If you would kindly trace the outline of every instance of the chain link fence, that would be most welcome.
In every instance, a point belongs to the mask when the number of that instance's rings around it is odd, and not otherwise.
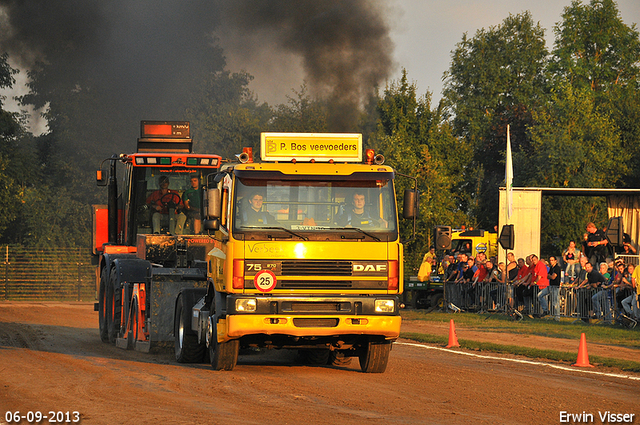
[[[89,249],[81,248],[68,248],[46,249],[27,248],[20,246],[6,245],[0,247],[0,300],[45,301],[95,301],[95,267],[91,262],[91,253]]]

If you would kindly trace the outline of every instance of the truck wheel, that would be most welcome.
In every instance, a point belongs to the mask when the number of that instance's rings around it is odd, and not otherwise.
[[[103,267],[101,270],[100,284],[99,289],[99,330],[101,341],[107,343],[109,342],[108,329],[108,316],[107,311],[108,307],[107,296],[107,286],[109,281],[108,277],[107,268]]]
[[[328,365],[339,366],[346,366],[351,364],[352,358],[350,357],[345,356],[345,354],[341,352],[337,351],[331,351],[329,357]]]
[[[107,287],[107,313],[108,335],[109,342],[114,343],[117,337],[120,336],[121,318],[121,291],[120,286],[115,269],[112,269],[110,274],[109,283]]]
[[[326,365],[330,364],[330,356],[331,352],[327,349],[303,349],[298,352],[303,363],[311,365]]]
[[[176,361],[180,363],[198,363],[203,361],[205,354],[206,348],[205,344],[199,344],[197,335],[190,330],[190,314],[192,306],[187,305],[188,303],[187,298],[180,294],[178,298],[174,322],[175,350]]]
[[[430,298],[430,304],[431,308],[439,310],[442,310],[444,307],[444,299],[443,294],[439,293],[435,293],[437,294],[433,294]]]
[[[411,304],[413,309],[416,310],[419,308],[418,298],[419,294],[418,291],[413,290],[412,292],[411,290]]]
[[[360,354],[359,359],[361,370],[366,373],[383,373],[386,369],[391,348],[391,341],[368,341],[364,346],[364,352]]]
[[[239,350],[239,340],[236,339],[221,343],[217,342],[217,332],[216,325],[214,322],[214,316],[210,316],[208,320],[208,328],[207,332],[208,342],[208,351],[211,364],[214,370],[233,370],[237,362]]]

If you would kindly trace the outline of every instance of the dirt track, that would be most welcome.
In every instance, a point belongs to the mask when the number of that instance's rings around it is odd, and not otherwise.
[[[544,366],[519,364],[500,358],[489,359],[465,356],[447,351],[395,344],[386,374],[362,374],[356,362],[345,368],[315,367],[297,364],[295,351],[275,351],[241,356],[233,372],[215,372],[207,365],[183,365],[175,363],[169,351],[151,354],[124,351],[100,342],[97,327],[97,314],[88,303],[0,303],[0,423],[5,423],[5,412],[19,410],[23,415],[30,411],[79,411],[83,423],[105,424],[120,423],[212,423],[216,424],[383,423],[415,424],[434,423],[493,423],[534,424],[559,423],[560,411],[594,414],[595,423],[600,423],[598,411],[635,414],[634,423],[639,423],[640,380],[552,369]]]

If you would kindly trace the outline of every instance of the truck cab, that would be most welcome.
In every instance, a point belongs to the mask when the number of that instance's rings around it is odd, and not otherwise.
[[[193,307],[193,318],[198,317],[199,339],[207,344],[214,369],[233,369],[239,347],[278,348],[297,348],[326,364],[329,359],[358,357],[363,372],[381,372],[385,370],[392,342],[398,338],[400,329],[399,296],[402,292],[402,245],[399,240],[393,169],[375,160],[372,151],[363,162],[361,134],[262,133],[261,141],[261,162],[254,163],[250,152],[245,152],[244,162],[223,167],[208,197],[219,199],[220,209],[211,216],[219,220],[218,236],[222,242],[220,249],[209,253],[209,285],[206,297]]]
[[[176,295],[184,288],[206,285],[206,253],[214,247],[215,240],[201,224],[204,208],[206,180],[220,171],[221,157],[217,155],[192,153],[192,142],[189,123],[180,121],[142,121],[137,152],[130,154],[116,154],[104,160],[97,174],[97,185],[108,187],[107,205],[93,205],[93,250],[96,266],[96,292],[98,301],[95,307],[98,312],[101,340],[121,346],[138,348],[147,352],[152,342],[173,342],[173,318],[166,320],[158,308],[152,309],[150,304],[166,306],[172,311]]]

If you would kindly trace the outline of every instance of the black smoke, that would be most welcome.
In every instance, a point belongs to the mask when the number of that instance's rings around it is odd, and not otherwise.
[[[286,62],[292,56],[279,53],[288,53],[301,58],[305,77],[314,93],[325,97],[330,101],[332,131],[353,131],[359,107],[373,88],[388,78],[393,66],[392,56],[393,46],[389,36],[389,28],[385,20],[384,2],[361,0],[346,1],[340,0],[307,0],[301,1],[279,0],[235,0],[221,3],[221,26],[219,35],[224,45],[233,46],[227,54],[246,58],[259,57],[266,62],[265,57],[274,63],[282,62],[282,68],[292,65]],[[271,69],[278,69],[278,65],[264,64]]]
[[[117,0],[107,2],[74,0],[60,2],[44,0],[0,0],[1,19],[0,50],[8,52],[11,61],[23,69],[40,71],[32,82],[36,94],[25,99],[37,107],[56,102],[55,109],[69,115],[77,129],[88,120],[93,122],[80,141],[69,141],[61,148],[78,149],[77,143],[103,151],[104,155],[119,151],[132,151],[141,119],[182,120],[185,94],[192,90],[207,72],[214,72],[224,67],[224,57],[214,42],[212,33],[218,16],[207,1],[165,2]],[[66,105],[70,92],[82,101],[76,105]]]
[[[82,143],[113,152],[109,144],[131,148],[141,119],[181,120],[188,95],[208,73],[222,71],[226,65],[225,56],[251,58],[254,52],[267,52],[272,70],[288,66],[286,59],[293,55],[299,58],[308,84],[315,94],[323,95],[331,102],[334,120],[331,131],[353,131],[359,107],[375,85],[384,82],[392,68],[392,45],[381,2],[371,1],[303,0],[295,1],[273,0],[185,1],[118,0],[104,1],[70,0],[0,0],[0,53],[8,52],[12,62],[23,69],[40,70],[32,84],[38,93],[25,99],[38,107],[52,101],[64,102],[65,93],[87,91],[87,104],[70,114],[86,114],[88,119],[103,121],[99,131],[89,131]],[[220,39],[227,50],[223,52],[219,43]]]

